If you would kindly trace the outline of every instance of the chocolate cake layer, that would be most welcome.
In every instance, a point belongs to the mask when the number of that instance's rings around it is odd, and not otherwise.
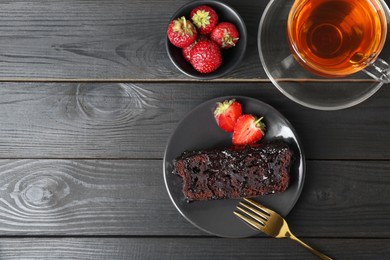
[[[293,152],[285,142],[277,141],[278,142],[263,143],[239,148],[233,147],[210,150],[186,152],[174,161],[175,168],[175,172],[182,177],[183,182],[182,191],[185,197],[189,201],[247,197],[253,197],[273,193],[277,193],[285,191],[289,185],[290,177],[289,172],[292,161]]]

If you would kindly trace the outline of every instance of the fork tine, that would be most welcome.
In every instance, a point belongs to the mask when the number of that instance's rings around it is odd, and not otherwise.
[[[254,220],[247,217],[237,211],[232,212],[238,217],[248,224],[254,228],[259,230],[263,230],[264,228],[264,226],[259,223],[260,222],[254,221]]]
[[[254,213],[260,217],[265,221],[267,221],[269,217],[269,215],[267,215],[261,211],[256,209],[251,206],[241,202],[239,202],[239,206],[240,205],[244,207]],[[256,217],[251,216],[254,218]],[[249,215],[246,211],[245,213],[247,213]]]
[[[251,199],[245,198],[243,198],[244,200],[254,206],[259,209],[265,213],[269,216],[271,215],[273,211],[271,210],[270,210],[259,203]]]
[[[260,223],[261,225],[265,225],[266,219],[264,219],[260,217],[255,213],[257,212],[252,212],[248,211],[245,209],[241,207],[237,206],[236,208],[240,211],[244,213],[248,216]]]
[[[311,247],[299,239],[294,235],[290,231],[287,223],[284,218],[274,211],[270,209],[266,208],[257,202],[251,199],[244,198],[245,203],[239,202],[239,205],[236,207],[237,211],[232,212],[242,220],[254,228],[259,230],[270,236],[277,238],[289,238],[299,243],[321,259],[331,260],[333,259],[316,250]],[[272,221],[268,222],[269,218]],[[245,209],[239,206],[245,207]]]

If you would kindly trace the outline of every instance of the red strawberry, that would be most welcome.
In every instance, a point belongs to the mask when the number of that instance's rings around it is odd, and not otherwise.
[[[194,42],[189,45],[189,46],[182,48],[182,54],[185,59],[189,62],[190,62],[191,54],[190,54],[193,47],[196,45],[197,41]]]
[[[232,141],[234,145],[242,145],[253,144],[260,140],[263,137],[265,129],[265,124],[260,121],[264,118],[262,117],[258,119],[252,115],[247,114],[240,116],[237,120],[234,129]]]
[[[211,33],[211,32],[217,24],[218,22],[218,16],[214,9],[209,6],[205,5],[201,5],[193,9],[190,13],[190,17],[193,22],[199,31],[199,33],[205,35]]]
[[[194,25],[188,20],[183,16],[183,17],[173,20],[169,25],[167,31],[168,38],[172,44],[176,46],[177,47],[182,48],[186,47],[192,43],[196,40],[198,34],[196,29]]]
[[[192,49],[190,53],[191,57],[190,62],[194,68],[198,71],[202,73],[209,73],[215,71],[222,63],[222,58],[220,49],[218,45],[212,41],[208,40],[200,40]]]
[[[215,27],[211,33],[211,34],[210,38],[215,42],[222,48],[227,49],[235,46],[239,38],[239,33],[235,25],[229,22],[221,22]]]
[[[190,62],[191,54],[190,54],[192,49],[198,41],[203,39],[207,39],[207,37],[203,35],[199,35],[197,39],[191,44],[188,46],[183,48],[182,51],[183,57],[189,62]]]
[[[226,100],[222,102],[218,102],[215,110],[214,111],[214,116],[217,123],[220,128],[227,132],[233,132],[237,119],[241,116],[242,112],[242,108],[240,103],[233,99],[231,100]]]

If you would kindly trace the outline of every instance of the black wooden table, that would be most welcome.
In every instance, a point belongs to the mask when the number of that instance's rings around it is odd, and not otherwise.
[[[281,94],[268,80],[259,60],[256,38],[260,17],[268,1],[225,1],[239,12],[246,22],[249,35],[247,53],[241,65],[226,77],[207,82],[193,80],[180,73],[170,62],[165,50],[165,30],[171,15],[187,1],[165,0],[156,1],[142,0],[53,0],[11,1],[1,0],[0,6],[0,259],[301,259],[316,259],[308,251],[291,241],[273,239],[264,235],[242,239],[229,239],[214,237],[199,230],[186,221],[171,203],[163,181],[163,154],[169,136],[178,123],[191,109],[209,99],[227,95],[249,96],[264,101],[278,110],[292,123],[301,139],[306,153],[307,170],[305,184],[300,199],[287,218],[295,234],[319,250],[337,259],[390,259],[390,87],[384,86],[372,98],[352,108],[330,112],[312,110],[294,103]]]

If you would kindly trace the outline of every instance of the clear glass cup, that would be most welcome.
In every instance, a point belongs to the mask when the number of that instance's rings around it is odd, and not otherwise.
[[[258,33],[258,49],[262,65],[269,78],[276,87],[287,97],[301,105],[315,109],[324,110],[335,110],[350,107],[360,103],[368,98],[378,91],[383,84],[389,83],[390,67],[387,63],[390,59],[390,45],[388,39],[375,64],[370,66],[365,69],[350,75],[339,78],[332,78],[319,76],[308,71],[299,64],[292,54],[287,37],[287,23],[289,14],[292,6],[295,0],[271,0],[267,6],[261,18]],[[381,0],[380,1],[386,15],[387,23],[390,21],[390,11],[385,2]]]

